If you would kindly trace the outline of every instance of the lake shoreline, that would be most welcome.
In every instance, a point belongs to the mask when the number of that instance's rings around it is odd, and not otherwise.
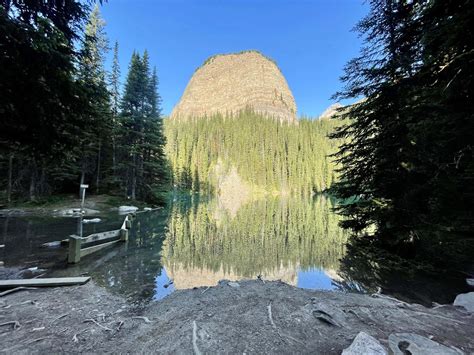
[[[474,327],[474,316],[461,308],[450,305],[433,308],[403,302],[385,296],[299,289],[278,281],[255,280],[232,282],[222,280],[217,286],[176,291],[162,300],[141,304],[128,302],[91,282],[83,286],[28,290],[12,293],[0,298],[0,337],[3,351],[50,352],[58,353],[79,352],[119,352],[123,353],[154,352],[214,353],[218,352],[275,353],[285,352],[338,354],[350,345],[359,332],[364,332],[376,338],[384,348],[388,349],[394,333],[414,333],[448,347],[455,347],[466,353],[473,352],[472,331]]]
[[[46,200],[42,203],[38,202],[36,204],[31,202],[15,203],[8,207],[4,206],[0,210],[0,217],[4,217],[55,216],[76,216],[71,212],[81,208],[81,200],[75,195],[53,195],[50,200]],[[98,195],[92,194],[86,196],[84,203],[83,216],[92,216],[112,211],[118,210],[120,205],[132,205],[141,208],[149,205],[141,201],[130,200],[122,197],[109,194],[100,194]]]

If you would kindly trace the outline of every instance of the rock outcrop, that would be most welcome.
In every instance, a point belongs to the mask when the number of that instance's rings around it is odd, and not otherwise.
[[[319,119],[329,119],[337,117],[337,116],[339,112],[338,110],[344,106],[339,103],[337,103],[330,105],[319,117]]]
[[[195,72],[187,86],[182,97],[173,110],[170,117],[176,119],[198,118],[219,113],[224,115],[233,114],[243,109],[250,108],[257,112],[273,117],[283,122],[296,123],[296,106],[293,96],[283,75],[278,67],[273,61],[256,51],[246,51],[234,54],[217,55],[210,58]]]

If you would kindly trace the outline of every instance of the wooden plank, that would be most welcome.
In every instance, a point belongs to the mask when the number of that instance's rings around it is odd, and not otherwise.
[[[126,228],[127,224],[127,221],[130,221],[131,218],[129,214],[125,217],[125,218],[121,227],[121,229],[126,229],[127,227]]]
[[[113,241],[97,245],[82,249],[81,250],[81,257],[83,257],[90,254],[95,252],[112,245],[116,243],[122,241],[119,239]]]
[[[68,260],[68,263],[77,263],[80,261],[81,255],[81,250],[82,238],[78,236],[72,234],[69,238]]]
[[[0,289],[12,288],[19,287],[48,287],[61,286],[80,285],[84,284],[90,280],[90,277],[65,277],[63,278],[49,278],[39,279],[41,278],[33,279],[24,279],[4,280],[0,280]]]
[[[129,233],[127,229],[121,229],[120,232],[120,240],[124,242],[127,242],[128,240]]]
[[[112,238],[119,237],[120,235],[120,229],[116,230],[110,231],[105,232],[97,233],[95,233],[83,238],[82,239],[82,244],[100,241],[107,241],[107,240]]]

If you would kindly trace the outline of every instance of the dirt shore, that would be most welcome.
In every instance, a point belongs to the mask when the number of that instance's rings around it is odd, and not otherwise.
[[[9,208],[0,208],[0,216],[7,217],[41,216],[65,216],[72,215],[71,211],[75,209],[79,209],[81,205],[81,200],[72,195],[62,195],[57,197],[57,201],[50,201],[48,202],[35,204],[29,203],[18,204]],[[122,198],[109,195],[87,195],[84,205],[84,216],[92,216],[113,210],[117,210],[118,206],[123,205],[130,205],[133,202],[128,200]],[[134,205],[140,207],[146,206],[143,202],[133,201]]]
[[[338,354],[349,345],[361,330],[375,337],[388,350],[388,336],[393,333],[416,333],[449,347],[454,347],[466,353],[474,353],[474,316],[463,310],[450,305],[429,309],[420,305],[408,304],[379,295],[375,297],[348,293],[315,291],[299,289],[280,282],[266,282],[255,280],[236,283],[221,281],[217,287],[177,291],[161,301],[141,305],[131,304],[91,282],[83,286],[43,289],[25,290],[0,297],[0,351],[7,353],[67,353],[71,352],[128,353],[158,352],[163,353],[313,353]]]

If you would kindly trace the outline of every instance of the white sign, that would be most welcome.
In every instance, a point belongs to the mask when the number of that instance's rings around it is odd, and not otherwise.
[[[87,184],[82,184],[81,183],[80,188],[85,189],[86,189],[90,186]]]

